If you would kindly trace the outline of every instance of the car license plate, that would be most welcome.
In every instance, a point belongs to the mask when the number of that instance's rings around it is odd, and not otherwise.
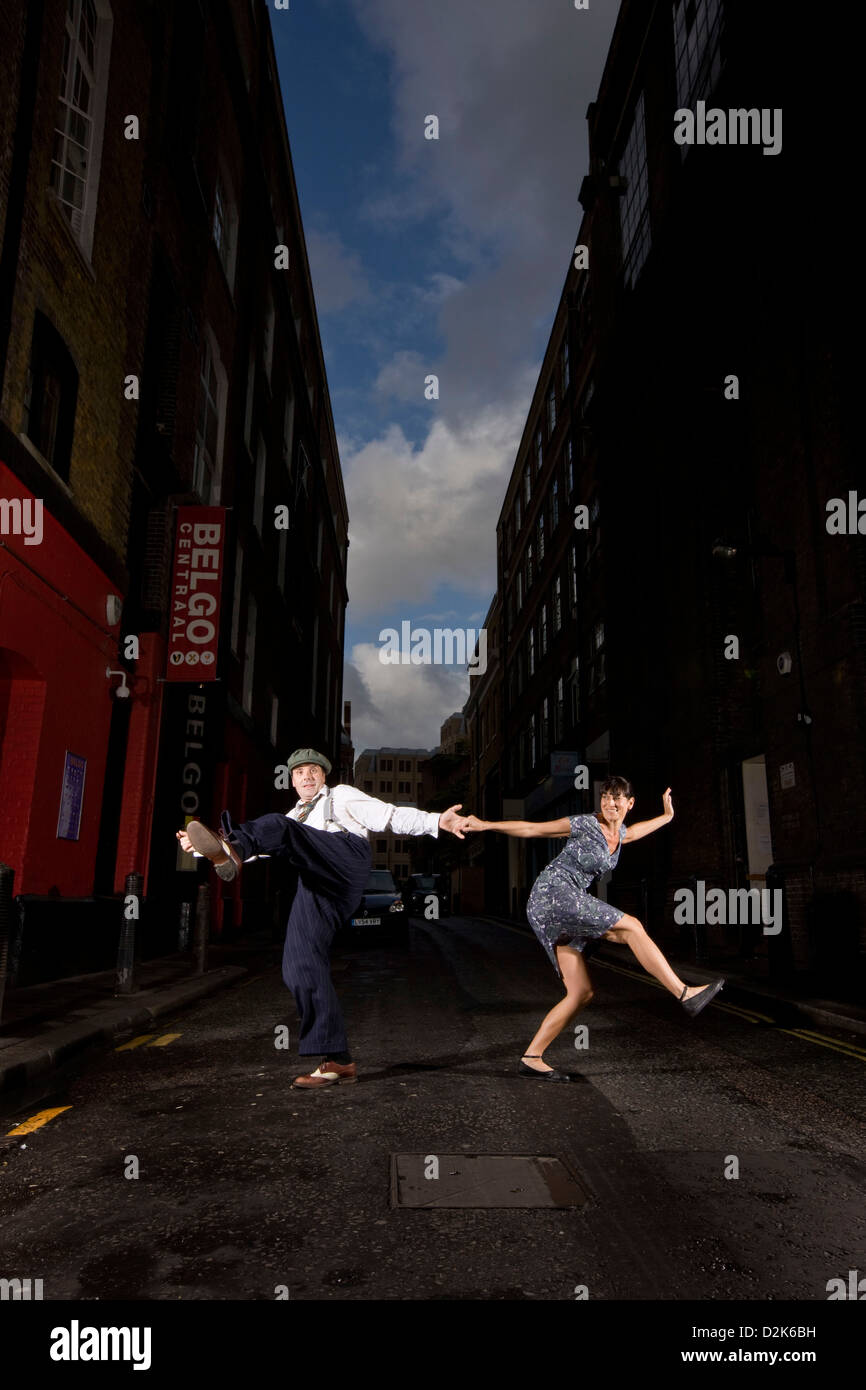
[[[381,917],[364,917],[362,918],[352,918],[352,925],[362,926],[369,925],[381,925]]]

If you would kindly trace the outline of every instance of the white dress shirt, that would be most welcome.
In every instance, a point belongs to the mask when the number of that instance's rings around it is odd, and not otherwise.
[[[428,834],[438,839],[440,812],[424,812],[414,807],[393,805],[377,799],[350,785],[338,784],[330,790],[325,784],[317,795],[313,807],[303,823],[313,828],[339,833],[342,828],[365,839],[369,838],[368,832],[380,833],[389,832],[399,835],[416,836]],[[326,825],[324,821],[325,801],[330,791],[332,798],[332,820]],[[299,801],[295,807],[287,813],[288,818],[298,820],[301,809],[306,803]]]

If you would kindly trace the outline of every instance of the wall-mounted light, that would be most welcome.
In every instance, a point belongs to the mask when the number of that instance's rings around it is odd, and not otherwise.
[[[121,677],[121,684],[113,692],[116,699],[125,699],[129,698],[131,692],[127,683],[127,672],[124,670],[116,670],[106,667],[106,677],[109,678],[116,675]]]

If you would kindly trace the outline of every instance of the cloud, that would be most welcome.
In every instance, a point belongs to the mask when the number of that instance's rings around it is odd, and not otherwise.
[[[537,361],[563,283],[582,214],[576,195],[587,163],[586,107],[596,94],[618,7],[609,0],[579,12],[563,0],[438,0],[435,5],[407,4],[405,0],[353,0],[357,21],[372,42],[389,53],[393,72],[392,128],[398,152],[393,185],[377,191],[365,208],[369,218],[402,234],[414,219],[422,234],[435,216],[436,237],[443,250],[472,270],[443,300],[438,326],[446,347],[440,362],[429,367],[441,380],[441,415],[455,426],[486,404],[513,402],[524,384],[527,361]],[[440,140],[424,140],[424,117],[432,113],[440,118]]]
[[[440,727],[450,714],[463,707],[469,692],[469,677],[465,670],[442,666],[418,666],[386,665],[379,661],[379,648],[372,644],[356,644],[344,666],[344,699],[352,701],[352,737],[356,755],[366,748],[390,747],[415,747],[432,749],[438,745]]]
[[[390,360],[380,370],[374,384],[374,390],[378,396],[406,402],[421,403],[424,399],[424,382],[429,366],[418,352],[403,350],[395,353]]]
[[[376,614],[410,617],[409,606],[429,605],[440,585],[470,595],[473,610],[490,599],[496,584],[496,524],[509,474],[508,461],[513,458],[524,423],[521,402],[509,412],[492,408],[458,429],[435,419],[422,445],[416,450],[398,425],[391,425],[381,436],[342,458],[350,520],[349,581],[351,619]]]
[[[345,246],[338,234],[311,229],[306,232],[305,237],[315,295],[317,313],[324,314],[341,310],[351,302],[370,300],[371,291],[358,254]]]

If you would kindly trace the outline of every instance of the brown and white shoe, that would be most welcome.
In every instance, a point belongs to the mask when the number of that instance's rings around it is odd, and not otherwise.
[[[186,827],[186,835],[197,852],[212,860],[218,876],[225,881],[230,881],[237,877],[242,861],[230,844],[223,840],[201,822],[193,819]]]
[[[297,1077],[292,1084],[292,1089],[313,1089],[345,1083],[353,1083],[357,1081],[357,1068],[355,1063],[341,1064],[326,1059],[310,1074]]]

